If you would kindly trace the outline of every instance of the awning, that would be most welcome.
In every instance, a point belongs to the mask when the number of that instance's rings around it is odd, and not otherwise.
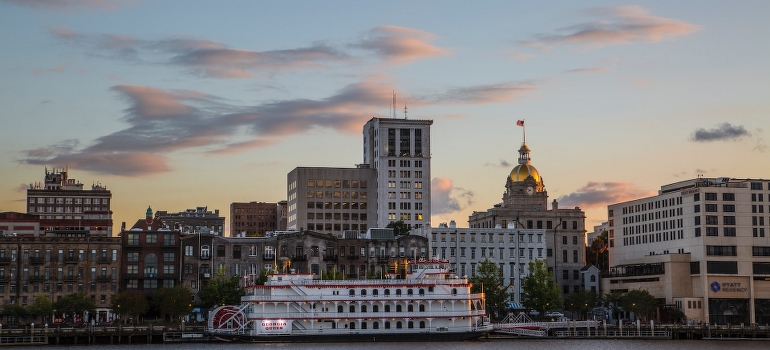
[[[192,313],[200,313],[201,311],[201,309],[197,307],[195,308],[193,308],[191,312]]]
[[[514,302],[509,302],[508,307],[510,310],[521,309],[526,309],[522,304]]]

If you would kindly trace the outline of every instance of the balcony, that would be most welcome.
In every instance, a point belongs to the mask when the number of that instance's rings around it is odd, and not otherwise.
[[[67,264],[76,264],[80,262],[80,259],[77,257],[65,257],[64,261],[66,265]]]
[[[110,276],[105,275],[103,276],[99,276],[97,277],[97,281],[102,282],[109,282],[113,280],[114,279]]]
[[[63,280],[66,281],[77,281],[77,276],[73,275],[67,275],[69,276],[64,276]]]
[[[0,257],[0,264],[9,264],[11,261],[11,259],[7,257]]]
[[[350,260],[357,260],[359,257],[359,255],[351,254],[353,255],[347,255],[346,258]]]
[[[30,282],[39,282],[44,280],[44,277],[42,276],[30,276],[29,279]]]
[[[211,259],[211,255],[209,254],[201,254],[200,259],[203,260],[209,260]]]
[[[108,264],[112,262],[113,261],[109,258],[99,258],[98,261],[99,264]]]
[[[307,255],[294,255],[296,256],[292,256],[291,259],[293,261],[306,261],[307,259]]]
[[[30,257],[29,259],[29,263],[32,264],[42,264],[45,262],[44,258],[40,257]]]
[[[263,260],[268,261],[273,261],[275,257],[274,255],[263,255]]]
[[[338,255],[334,254],[324,254],[323,256],[323,260],[326,261],[334,261],[338,260]]]

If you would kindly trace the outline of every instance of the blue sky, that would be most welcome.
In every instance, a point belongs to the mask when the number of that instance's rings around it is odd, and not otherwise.
[[[699,175],[768,178],[767,146],[770,31],[770,1],[648,1],[629,3],[610,1],[556,1],[534,2],[494,1],[377,1],[201,1],[1,0],[0,5],[0,135],[1,211],[24,211],[25,187],[43,178],[45,167],[69,167],[71,176],[87,184],[98,182],[112,190],[115,225],[141,218],[147,206],[173,212],[204,205],[229,215],[230,202],[285,200],[286,174],[297,166],[352,166],[362,161],[361,128],[370,117],[391,115],[391,93],[397,92],[399,118],[406,103],[409,118],[433,120],[433,224],[455,220],[464,227],[471,211],[486,209],[501,201],[506,177],[515,164],[523,134],[514,121],[525,119],[533,165],[540,171],[551,199],[558,199],[561,207],[579,206],[586,210],[588,227],[606,220],[606,204],[653,194],[663,185]]]

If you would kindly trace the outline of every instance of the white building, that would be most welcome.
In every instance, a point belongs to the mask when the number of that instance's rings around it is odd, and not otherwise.
[[[431,256],[450,260],[451,268],[456,275],[471,277],[475,276],[477,267],[487,259],[491,262],[497,264],[503,273],[503,287],[507,287],[510,295],[510,300],[517,303],[521,303],[521,291],[522,279],[529,274],[529,263],[535,259],[546,259],[546,229],[528,229],[516,228],[513,222],[509,224],[507,228],[498,227],[492,228],[457,228],[453,220],[448,226],[443,224],[438,227],[415,230],[411,234],[422,235],[429,239]]]
[[[770,211],[767,202],[770,198],[770,180],[756,179],[698,178],[662,186],[658,195],[610,205],[608,209],[608,228],[610,248],[610,277],[602,280],[602,291],[644,289],[660,299],[662,304],[675,305],[684,312],[689,321],[728,324],[770,323],[770,221],[767,216]]]

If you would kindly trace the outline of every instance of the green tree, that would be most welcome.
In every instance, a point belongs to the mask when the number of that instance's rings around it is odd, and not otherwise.
[[[228,279],[227,279],[222,275],[218,274],[216,278],[212,279],[209,283],[202,288],[198,294],[201,300],[201,305],[208,308],[220,305],[240,305],[244,290],[240,283],[240,276],[234,276]]]
[[[558,307],[562,305],[559,288],[555,283],[553,275],[548,269],[545,260],[534,260],[529,263],[529,274],[523,279],[521,288],[522,290],[522,302],[526,307],[538,310],[544,313],[546,309]]]
[[[404,235],[408,234],[411,229],[411,227],[403,221],[399,220],[400,221],[392,221],[385,227],[389,228],[393,228],[395,236]]]
[[[587,264],[596,266],[601,272],[605,272],[609,269],[608,257],[609,253],[608,238],[608,234],[605,229],[589,246],[586,247],[586,256]]]
[[[646,290],[638,289],[634,290],[631,290],[624,294],[620,301],[620,303],[624,310],[632,312],[643,321],[647,321],[652,313],[656,309],[658,304],[657,299]]]
[[[149,309],[149,304],[147,298],[143,295],[139,293],[132,293],[123,291],[115,294],[112,299],[112,303],[111,307],[114,312],[121,316],[125,315],[129,316],[122,319],[124,323],[128,322],[129,318],[136,318],[147,313]]]
[[[47,318],[52,315],[54,308],[54,303],[44,294],[35,295],[33,304],[28,306],[27,310],[32,316],[36,317],[40,317],[41,323],[45,323]]]
[[[154,307],[158,310],[163,318],[172,321],[190,313],[192,309],[192,294],[189,288],[182,286],[177,286],[171,287],[162,288],[153,295],[152,298]]]
[[[21,305],[17,303],[12,304],[7,302],[2,305],[2,315],[8,317],[9,322],[13,325],[18,325],[20,319],[26,316],[27,312],[26,308]]]
[[[90,315],[95,315],[96,305],[94,301],[84,293],[72,293],[63,297],[54,304],[56,310],[60,313],[64,313],[75,318],[78,316],[83,316],[83,321],[89,321],[84,317],[86,312]]]
[[[597,293],[593,291],[579,290],[568,295],[564,302],[565,308],[566,309],[581,316],[584,320],[590,310],[591,311],[597,303],[598,299]]]
[[[322,271],[321,278],[324,280],[343,280],[344,276],[341,271],[335,269],[335,270],[329,272],[325,271]]]
[[[603,299],[604,303],[604,306],[610,309],[610,319],[618,319],[617,312],[621,305],[621,301],[623,298],[623,293],[616,291],[612,291],[604,295]]]
[[[486,311],[488,315],[498,315],[506,310],[509,297],[506,288],[502,287],[503,273],[499,266],[487,259],[478,266],[476,275],[470,278],[471,288],[471,293],[478,293],[483,292],[485,296]]]

